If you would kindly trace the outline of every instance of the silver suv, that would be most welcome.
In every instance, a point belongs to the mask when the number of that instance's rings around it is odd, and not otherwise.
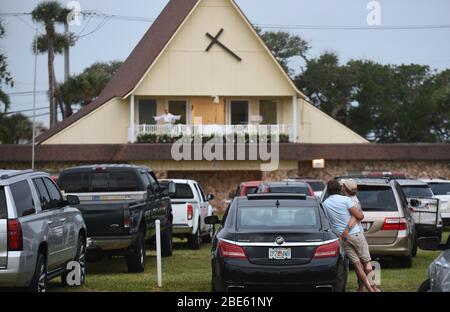
[[[82,215],[78,209],[70,207],[79,203],[77,196],[69,196],[64,200],[59,189],[47,174],[30,170],[22,171],[0,170],[0,287],[24,287],[31,291],[46,291],[48,280],[61,275],[63,285],[80,285],[84,283],[85,273],[86,227]]]

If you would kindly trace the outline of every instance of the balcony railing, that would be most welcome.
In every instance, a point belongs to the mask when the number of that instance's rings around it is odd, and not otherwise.
[[[147,134],[166,135],[173,137],[188,136],[194,136],[198,135],[203,136],[210,136],[215,135],[220,136],[237,134],[238,135],[256,135],[260,134],[269,135],[286,135],[290,137],[291,142],[293,137],[293,127],[289,124],[265,125],[190,125],[178,124],[176,125],[136,125],[133,129],[129,128],[129,137],[131,142],[136,142],[139,135]]]

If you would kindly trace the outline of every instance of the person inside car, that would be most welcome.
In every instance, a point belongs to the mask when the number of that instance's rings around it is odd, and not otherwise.
[[[341,195],[341,185],[337,180],[333,179],[328,182],[327,189],[330,196],[322,203],[330,220],[332,226],[337,232],[343,241],[345,252],[347,256],[353,264],[358,278],[369,292],[373,292],[375,291],[370,284],[366,273],[360,259],[359,254],[363,255],[365,260],[370,261],[370,254],[363,254],[365,240],[362,239],[361,227],[356,226],[357,220],[363,220],[364,216],[360,209],[357,207],[349,197]]]

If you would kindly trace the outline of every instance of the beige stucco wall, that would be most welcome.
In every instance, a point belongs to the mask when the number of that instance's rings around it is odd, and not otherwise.
[[[47,140],[42,144],[124,144],[128,142],[129,115],[130,117],[129,101],[116,98],[114,98],[97,109],[93,112],[77,121]]]
[[[298,127],[297,131],[298,135],[298,143],[367,143],[369,142],[350,129],[343,125],[309,103],[303,100],[298,100]]]
[[[149,73],[134,92],[137,95],[203,95],[208,96],[217,95],[222,96],[295,95],[296,91],[274,60],[268,51],[249,27],[238,11],[229,0],[202,0],[172,40],[165,51],[151,68]],[[220,46],[214,45],[209,52],[205,52],[206,47],[210,44],[211,40],[205,35],[208,31],[214,37],[222,27],[224,31],[219,40],[243,59],[241,63],[234,58]]]

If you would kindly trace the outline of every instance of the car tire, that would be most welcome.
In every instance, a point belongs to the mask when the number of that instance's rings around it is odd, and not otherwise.
[[[144,230],[140,230],[137,237],[132,253],[126,257],[128,273],[140,273],[144,272],[145,268],[146,256],[146,248]]]
[[[408,255],[410,256],[399,257],[398,262],[400,268],[408,268],[412,267],[412,255]]]
[[[37,262],[34,274],[30,284],[27,290],[31,292],[46,292],[47,288],[47,268],[46,259],[42,252],[38,252],[37,258]]]
[[[428,279],[424,281],[420,286],[418,290],[418,292],[430,292],[431,290],[431,284],[430,279]]]
[[[417,256],[417,249],[418,245],[417,240],[418,242],[417,232],[414,233],[413,243],[413,247],[411,253],[412,256],[415,257]]]
[[[200,228],[200,219],[199,222],[196,233],[188,236],[188,248],[193,250],[197,250],[200,249],[202,238],[201,239]]]
[[[202,242],[205,243],[210,243],[212,242],[212,238],[214,233],[213,231],[213,227],[211,225],[207,235],[202,236]]]
[[[74,259],[80,266],[80,285],[73,285],[76,286],[83,286],[85,282],[86,274],[86,249],[87,251],[86,241],[85,237],[82,235],[80,235],[78,240],[76,257]],[[67,271],[61,275],[61,281],[63,286],[68,286],[67,279],[69,272]]]
[[[171,257],[173,254],[173,232],[172,221],[168,220],[167,226],[164,232],[161,233],[161,253],[162,257]]]

